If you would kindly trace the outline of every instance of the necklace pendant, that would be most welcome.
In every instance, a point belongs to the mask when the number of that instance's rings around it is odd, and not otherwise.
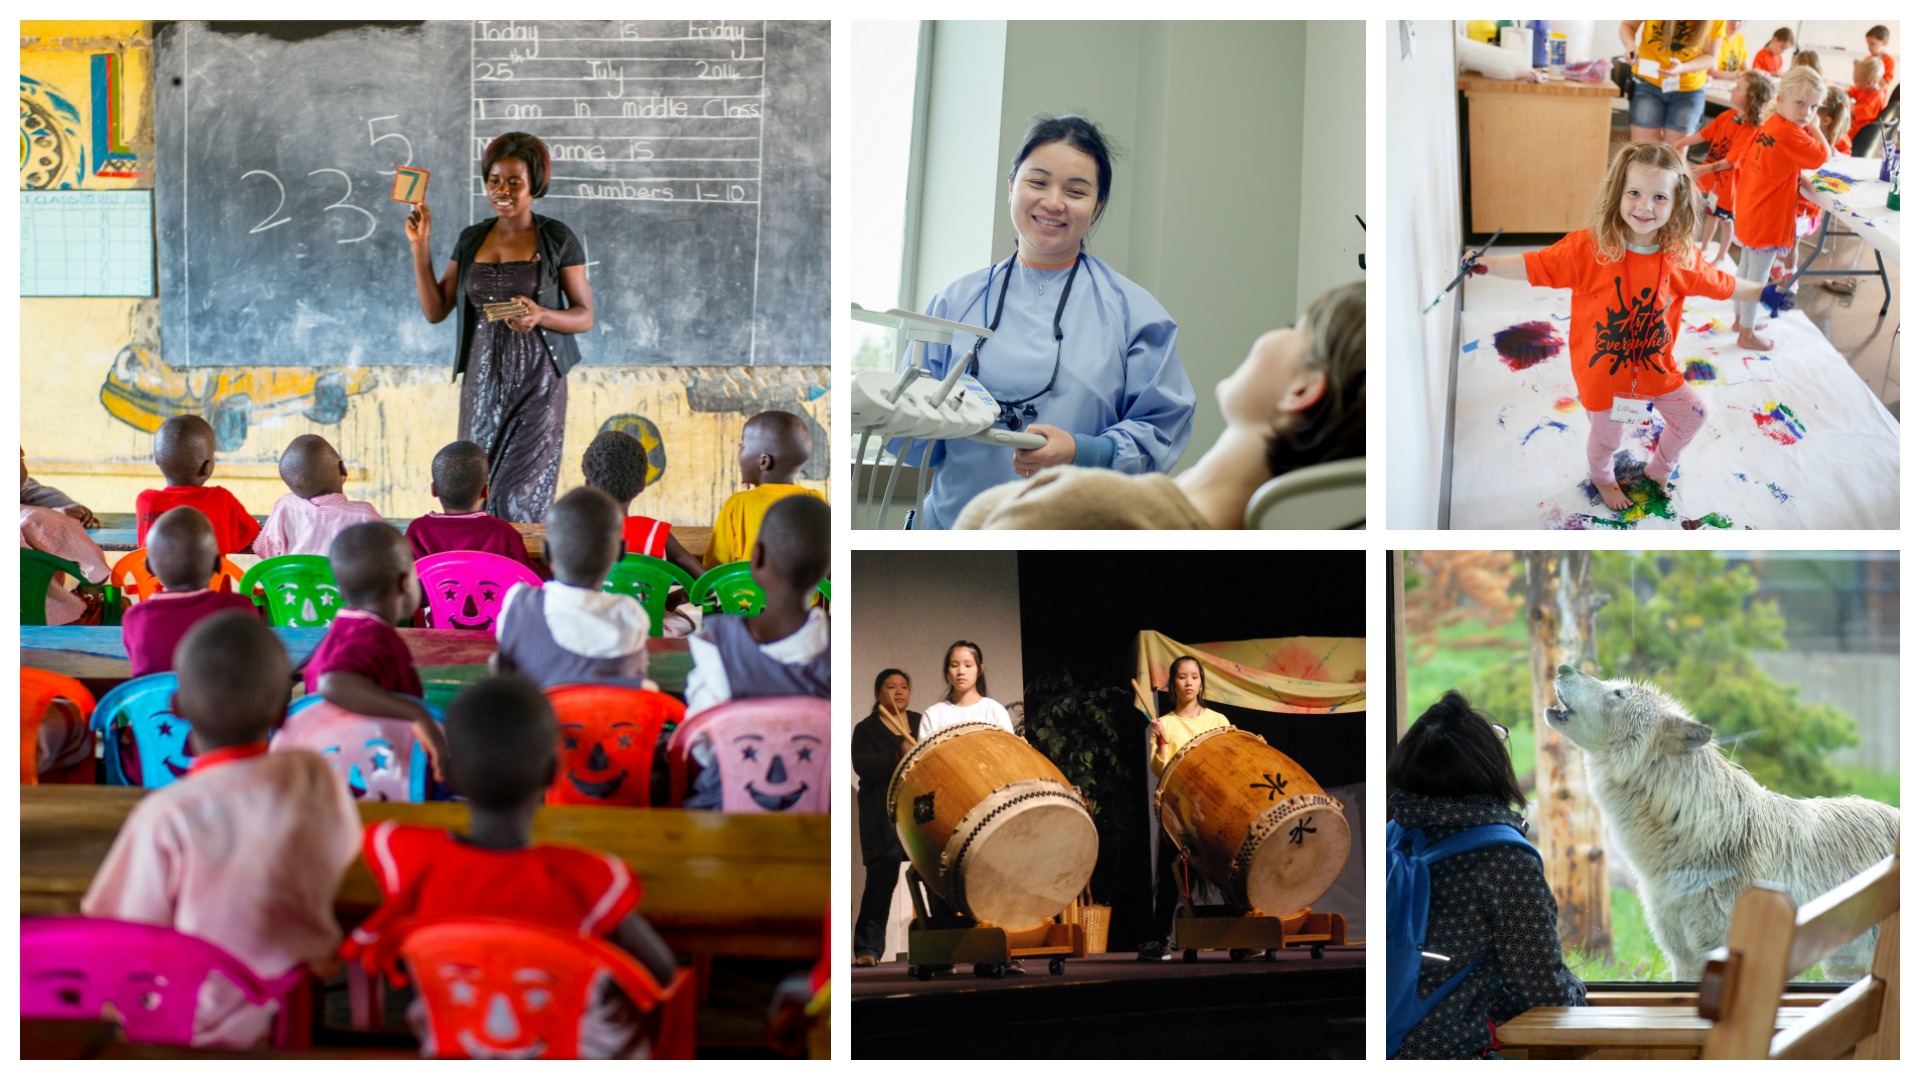
[[[1040,296],[1044,296],[1045,288],[1045,283],[1044,281],[1039,284],[1038,289],[1038,293]]]

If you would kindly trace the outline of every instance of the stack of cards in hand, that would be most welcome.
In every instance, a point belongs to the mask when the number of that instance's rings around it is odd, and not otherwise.
[[[508,301],[491,303],[484,305],[485,316],[488,321],[498,321],[525,316],[530,312],[525,304],[519,301]]]

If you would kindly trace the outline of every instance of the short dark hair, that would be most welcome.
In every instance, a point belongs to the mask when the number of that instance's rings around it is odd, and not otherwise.
[[[260,619],[245,612],[229,612],[216,614],[195,624],[182,639],[171,660],[179,682],[176,703],[206,749],[264,741],[285,713],[291,682],[289,659],[281,639]]]
[[[527,168],[530,193],[533,198],[541,198],[547,194],[550,169],[548,151],[541,139],[529,133],[515,131],[502,134],[490,142],[484,151],[480,166],[480,175],[484,181],[494,164],[502,158],[512,158],[523,162]]]
[[[1865,36],[1884,43],[1890,39],[1890,32],[1888,27],[1884,25],[1875,25],[1866,32]]]
[[[1771,36],[1770,40],[1779,40],[1791,44],[1794,40],[1792,32],[1788,27],[1779,27]]]
[[[557,723],[551,704],[534,683],[520,675],[502,675],[485,678],[454,698],[447,708],[446,719],[450,780],[455,790],[475,806],[490,810],[509,810],[521,805],[550,784],[557,759]]]
[[[886,681],[894,675],[898,675],[907,681],[910,689],[911,685],[911,677],[902,670],[895,668],[883,669],[876,677],[874,684],[874,692],[876,696],[881,692]]]
[[[767,567],[794,589],[803,592],[813,589],[829,571],[831,558],[831,510],[825,501],[811,494],[796,494],[783,497],[765,512],[755,542],[765,548]]]
[[[950,645],[944,654],[941,667],[943,679],[947,679],[946,669],[951,659],[952,652],[962,648],[971,650],[981,674],[976,678],[975,689],[984,696],[987,692],[983,655],[981,648],[971,641],[959,640]],[[948,697],[952,696],[952,685],[949,678],[948,683],[949,688]]]
[[[546,513],[546,553],[558,579],[576,587],[599,587],[622,553],[623,521],[619,507],[607,493],[591,487],[578,487],[566,493]]]
[[[362,608],[377,604],[388,595],[387,591],[412,563],[411,547],[403,535],[386,522],[364,522],[345,529],[333,540],[328,553],[329,566],[343,600],[349,607]]]
[[[1271,430],[1266,447],[1266,465],[1274,477],[1306,465],[1365,456],[1366,430],[1366,304],[1364,283],[1356,282],[1331,289],[1313,301],[1306,310],[1306,325],[1311,338],[1302,366],[1325,375],[1327,387],[1318,403]]]
[[[1094,160],[1097,170],[1097,205],[1091,224],[1097,224],[1105,212],[1111,190],[1113,173],[1112,160],[1115,153],[1103,132],[1093,122],[1076,115],[1039,115],[1031,120],[1018,150],[1014,155],[1006,178],[1009,184],[1014,181],[1023,162],[1038,148],[1056,142],[1062,142],[1088,155]]]
[[[167,588],[184,591],[206,587],[209,578],[218,571],[221,559],[218,543],[209,519],[197,508],[181,505],[162,514],[149,526],[145,559],[148,571]]]
[[[1525,806],[1526,798],[1515,775],[1508,750],[1493,728],[1493,721],[1470,704],[1457,690],[1449,690],[1411,726],[1392,751],[1387,764],[1388,791],[1402,790],[1421,795],[1455,798],[1475,796],[1491,796],[1510,806]]]
[[[583,455],[582,464],[583,474],[587,484],[606,493],[621,504],[628,504],[645,490],[649,466],[647,452],[638,439],[623,430],[607,430],[599,433],[591,442]]]
[[[196,481],[201,464],[215,456],[217,440],[213,428],[203,417],[192,414],[181,414],[169,418],[160,425],[155,436],[153,459],[170,484],[183,484]]]
[[[1204,696],[1206,685],[1206,677],[1204,667],[1198,659],[1190,655],[1182,655],[1174,659],[1169,666],[1168,681],[1168,692],[1171,693],[1172,689],[1173,679],[1180,664],[1187,662],[1193,663],[1200,675],[1201,683],[1201,692]]]
[[[431,475],[435,491],[444,508],[468,508],[476,502],[488,481],[488,461],[486,452],[478,443],[460,439],[445,446],[433,457]]]

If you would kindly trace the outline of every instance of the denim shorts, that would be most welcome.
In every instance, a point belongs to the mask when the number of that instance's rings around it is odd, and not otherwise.
[[[1699,127],[1705,104],[1705,87],[1690,91],[1664,92],[1656,85],[1636,76],[1633,80],[1630,107],[1630,123],[1632,127],[1661,129],[1684,135],[1693,133]]]

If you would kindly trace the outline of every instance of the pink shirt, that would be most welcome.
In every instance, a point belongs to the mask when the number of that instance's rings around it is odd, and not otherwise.
[[[253,543],[253,552],[263,558],[294,554],[327,556],[334,538],[351,526],[370,521],[384,521],[383,517],[370,503],[348,499],[344,494],[329,493],[309,501],[289,492],[277,501]]]
[[[104,582],[110,571],[104,553],[77,520],[61,511],[39,507],[22,506],[20,513],[20,546],[40,551],[75,563],[89,582]],[[71,591],[76,585],[63,574],[56,574],[49,584],[46,606],[46,624],[50,626],[67,625],[79,619],[86,611],[86,603]]]
[[[83,914],[165,925],[220,945],[265,978],[275,978],[297,964],[329,965],[342,936],[333,914],[334,897],[359,845],[360,821],[346,788],[318,754],[301,750],[249,756],[202,768],[143,797],[128,816],[81,903]],[[273,1010],[251,1006],[225,981],[212,978],[203,985],[196,1014],[194,1045],[242,1048],[258,1045],[270,1031]]]

